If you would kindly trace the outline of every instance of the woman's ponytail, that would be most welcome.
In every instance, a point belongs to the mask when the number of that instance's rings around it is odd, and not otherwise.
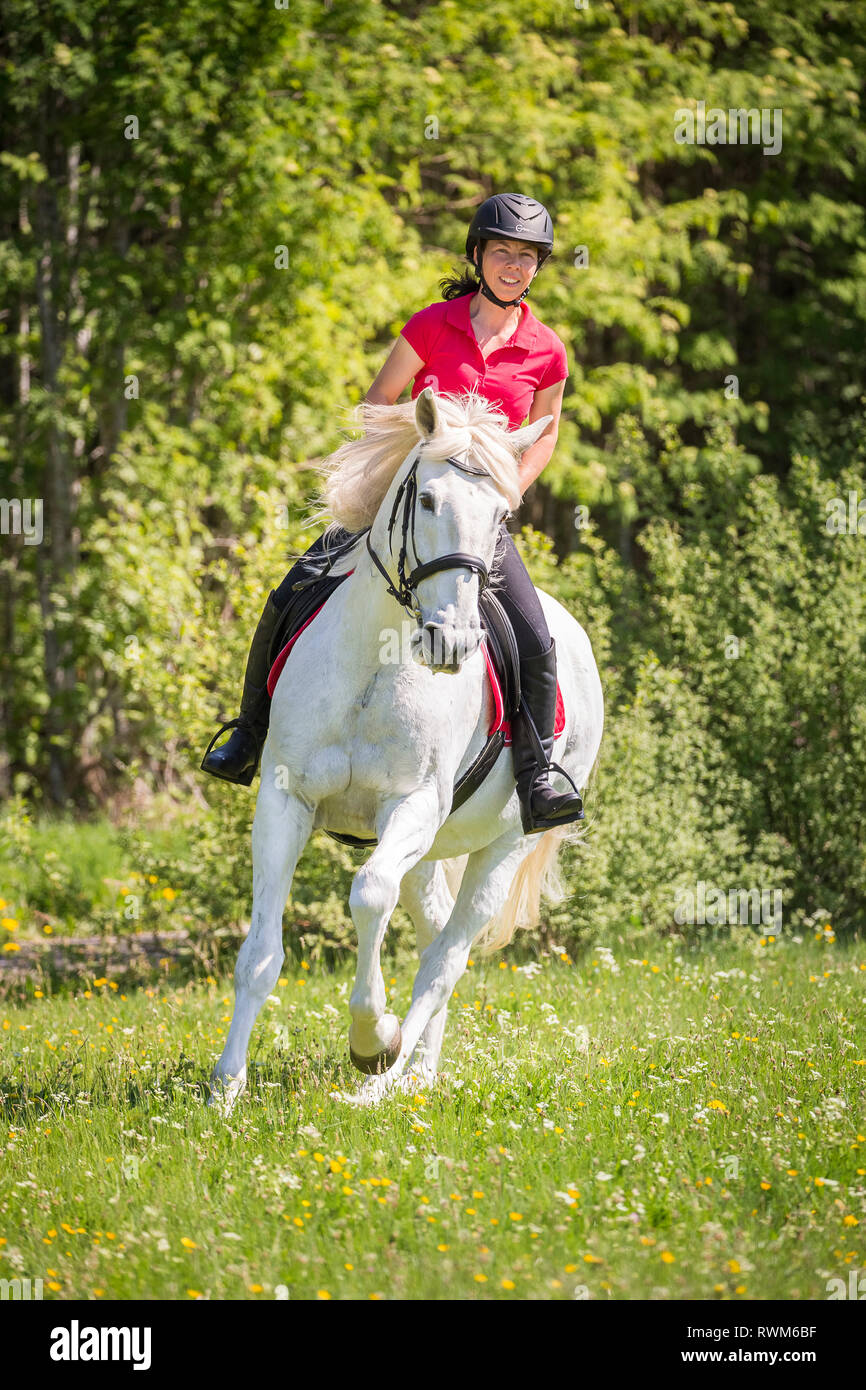
[[[476,292],[481,288],[476,266],[470,262],[471,267],[444,278],[439,282],[443,300],[451,300],[464,295]],[[482,239],[479,249],[479,260],[483,259],[485,243]]]

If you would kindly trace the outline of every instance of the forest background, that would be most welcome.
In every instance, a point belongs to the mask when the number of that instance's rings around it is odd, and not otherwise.
[[[568,856],[569,898],[545,914],[543,938],[571,951],[598,933],[683,932],[676,905],[699,886],[782,893],[784,928],[856,932],[866,885],[866,430],[866,231],[864,227],[866,8],[859,3],[677,0],[386,4],[375,0],[229,0],[218,6],[133,0],[6,1],[0,73],[0,521],[0,881],[7,948],[47,935],[177,928],[206,935],[249,918],[251,793],[204,776],[197,766],[218,719],[235,713],[248,643],[267,593],[314,538],[315,464],[335,447],[400,328],[458,263],[472,211],[491,191],[523,191],[546,202],[556,221],[556,252],[533,286],[532,307],[566,342],[571,370],[556,453],[513,525],[532,575],[588,628],[602,672],[608,718],[599,766],[587,795],[588,835]],[[353,939],[345,901],[356,855],[318,834],[303,856],[286,914],[287,944],[295,953],[340,955]],[[682,112],[774,112],[782,145],[701,141],[681,142]]]

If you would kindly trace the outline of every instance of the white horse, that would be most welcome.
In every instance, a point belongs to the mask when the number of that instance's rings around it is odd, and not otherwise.
[[[557,884],[556,857],[566,832],[561,828],[530,837],[523,834],[511,756],[504,749],[481,787],[452,815],[453,783],[484,745],[494,706],[480,642],[479,576],[491,567],[500,520],[519,503],[518,459],[545,429],[550,416],[510,433],[503,417],[480,398],[435,396],[429,388],[409,405],[365,407],[365,437],[343,444],[325,464],[325,498],[334,519],[352,531],[370,527],[331,573],[351,573],[297,640],[274,692],[252,834],[254,874],[251,927],[239,953],[235,974],[236,1003],[226,1045],[212,1075],[211,1100],[229,1110],[246,1085],[246,1053],[256,1016],[278,981],[283,960],[282,915],[297,862],[313,830],[321,828],[379,841],[353,880],[349,902],[359,944],[349,1032],[351,1060],[369,1076],[351,1101],[373,1102],[396,1086],[406,1091],[436,1078],[448,1003],[475,943],[486,951],[507,944],[518,926],[536,923],[540,893]],[[539,591],[556,650],[566,720],[552,753],[582,789],[595,763],[602,735],[604,698],[588,635],[557,601]],[[414,921],[420,958],[410,1007],[402,1024],[388,1009],[379,955],[390,917],[399,900]],[[409,529],[410,586],[389,545],[389,518],[414,467],[417,495],[409,489],[413,525]],[[418,626],[405,641],[406,609],[395,596],[400,590]],[[445,558],[444,565],[413,581],[414,567]]]

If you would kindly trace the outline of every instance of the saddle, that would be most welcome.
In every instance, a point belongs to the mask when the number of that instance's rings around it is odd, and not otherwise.
[[[510,721],[518,711],[521,697],[518,646],[510,620],[492,588],[482,589],[479,600],[479,615],[485,635],[482,647],[494,702],[494,714],[485,745],[470,765],[455,782],[450,815],[460,808],[481,785],[495,764],[503,747],[511,743]],[[302,631],[310,624],[332,594],[355,570],[335,576],[328,573],[334,561],[347,545],[341,541],[334,551],[301,557],[303,577],[293,587],[295,592],[276,627],[269,651],[268,693],[271,697],[294,644]],[[366,838],[325,830],[331,838],[353,847],[368,847],[377,843],[377,838]],[[565,722],[561,693],[557,687],[555,734],[561,732]],[[358,536],[351,535],[350,540],[353,544]]]

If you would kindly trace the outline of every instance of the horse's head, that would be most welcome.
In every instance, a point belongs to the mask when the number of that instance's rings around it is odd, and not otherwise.
[[[457,672],[480,645],[479,593],[492,568],[501,522],[520,499],[516,470],[520,455],[538,439],[550,421],[550,415],[511,433],[500,426],[485,424],[485,447],[478,447],[478,431],[443,417],[432,389],[422,390],[416,401],[415,422],[421,441],[403,481],[415,478],[403,491],[408,516],[405,573],[417,626],[411,640],[414,658],[436,671]],[[500,465],[491,467],[491,457],[498,455]],[[398,507],[397,525],[403,524]]]

